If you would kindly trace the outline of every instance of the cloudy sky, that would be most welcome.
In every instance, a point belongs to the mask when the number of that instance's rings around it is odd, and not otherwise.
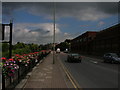
[[[87,31],[97,31],[102,30],[118,23],[118,3],[116,2],[56,2],[55,5],[56,29],[56,42],[60,42],[65,40],[66,39],[70,39],[74,38],[83,33]],[[13,19],[14,24],[13,35],[13,43],[19,42],[32,43],[44,44],[48,43],[52,43],[53,37],[53,11],[54,6],[53,2],[7,2],[3,2],[2,5],[2,22],[5,23],[9,23],[9,19]],[[7,29],[9,29],[10,28],[6,27],[6,40],[7,38],[9,33]]]

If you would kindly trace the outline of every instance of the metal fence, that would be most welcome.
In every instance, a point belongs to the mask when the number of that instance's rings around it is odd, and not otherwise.
[[[6,77],[4,77],[4,83],[2,83],[6,85],[4,85],[5,89],[9,89],[13,90],[16,86],[22,79],[26,77],[27,73],[28,73],[33,70],[32,69],[35,65],[36,67],[37,62],[38,63],[50,53],[50,52],[45,53],[47,52],[43,53],[42,53],[37,56],[37,60],[36,58],[31,58],[30,61],[29,65],[28,63],[26,67],[25,65],[18,63],[20,62],[17,63],[19,67],[20,68],[16,70],[14,74],[14,76],[10,77],[12,76]]]

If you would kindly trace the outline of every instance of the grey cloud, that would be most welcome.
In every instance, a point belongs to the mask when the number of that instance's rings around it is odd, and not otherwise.
[[[66,9],[72,11],[76,12],[77,10],[82,9],[95,8],[100,11],[102,11],[106,13],[113,14],[119,12],[117,11],[118,5],[118,3],[116,2],[78,2],[80,3],[74,2],[75,3],[72,2],[70,3],[58,3],[56,7],[58,8],[58,9],[62,7],[62,10],[66,11]]]
[[[30,13],[32,13],[36,15],[40,15],[38,13],[44,14],[45,13],[50,13],[49,9],[50,9],[52,5],[50,4],[52,3],[46,3],[42,2],[44,3],[34,2],[3,2],[2,7],[4,8],[2,8],[3,10],[3,14],[8,15],[10,15],[14,13],[14,11],[18,10],[23,9],[29,12]]]
[[[47,37],[52,36],[50,34],[51,32],[47,30],[39,28],[40,29],[31,30],[28,32],[32,33],[37,32],[39,35],[39,37],[45,37],[49,36]]]
[[[41,32],[42,34],[46,34],[50,32],[51,31],[46,31],[42,29],[38,28],[40,29],[31,30],[28,32]]]
[[[55,8],[56,6],[56,18],[67,17],[72,17],[77,18],[81,20],[93,20],[91,19],[95,20],[107,17],[110,15],[113,15],[118,13],[118,3],[116,2],[57,2]],[[46,17],[44,18],[51,18],[49,19],[53,18],[53,3],[51,2],[31,2],[33,3],[27,2],[20,2],[12,3],[14,2],[10,3],[4,2],[3,5],[3,14],[8,15],[13,14],[15,10],[24,9],[30,13],[34,15],[40,16],[42,15]]]
[[[51,29],[51,23],[37,24],[32,23],[31,25],[34,27],[35,25],[37,28],[38,29],[33,29],[31,30],[26,27],[31,24],[29,23],[18,23],[20,24],[16,24],[13,30],[13,43],[19,42],[32,43],[42,44],[51,43],[53,42],[53,35],[52,35],[53,33]],[[55,37],[56,35],[55,41],[58,42],[64,41],[66,38],[70,38],[70,39],[74,37],[77,37],[75,36],[79,34],[77,33],[78,34],[73,34],[60,32],[58,27],[56,27],[56,33]],[[6,32],[6,39],[8,38],[9,34],[9,32]],[[9,29],[7,26],[6,30],[7,31],[8,31],[7,29]],[[59,26],[58,24],[57,26]],[[51,30],[48,30],[49,29]]]
[[[104,3],[100,2],[82,2],[78,3],[74,2],[76,3],[70,2],[72,3],[60,3],[56,4],[56,15],[59,17],[63,17],[61,16],[66,17],[73,17],[77,18],[81,20],[96,20],[108,17],[108,16],[113,15],[118,13],[118,3],[108,2],[102,2]]]
[[[33,23],[17,23],[13,29],[13,43],[19,42],[34,43],[40,44],[44,43],[43,44],[47,43],[51,43],[53,39],[53,25],[50,23],[37,23],[39,24]],[[56,25],[56,35],[62,34],[61,33],[61,32],[58,27],[60,25]],[[7,26],[6,31],[7,31],[5,37],[6,35],[5,39],[7,39],[9,35],[8,29],[9,29]],[[30,24],[32,27],[36,27],[38,29],[32,29],[32,31],[29,27]]]

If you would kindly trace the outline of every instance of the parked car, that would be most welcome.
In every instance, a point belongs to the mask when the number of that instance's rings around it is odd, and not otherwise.
[[[120,63],[120,57],[115,53],[106,53],[105,55],[104,53],[103,59],[104,57],[104,62],[115,63]]]
[[[120,53],[117,53],[118,57],[120,57]]]
[[[67,61],[70,62],[80,62],[81,64],[82,56],[80,54],[74,53],[70,53],[69,55],[68,53]]]

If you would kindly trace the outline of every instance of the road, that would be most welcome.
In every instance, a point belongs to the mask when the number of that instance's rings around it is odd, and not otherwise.
[[[62,53],[58,54],[57,55],[57,59],[58,57],[60,61],[61,60],[64,65],[68,70],[74,78],[77,81],[81,88],[118,88],[118,64],[103,63],[102,61],[94,58],[86,57],[84,56],[82,60],[82,63],[70,63],[66,61],[67,59],[67,54],[65,53],[60,52]]]

